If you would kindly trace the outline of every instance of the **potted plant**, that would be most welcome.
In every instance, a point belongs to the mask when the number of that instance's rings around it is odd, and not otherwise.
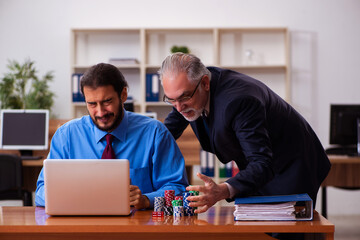
[[[49,89],[49,82],[53,80],[53,76],[52,72],[48,72],[40,79],[37,75],[37,71],[35,67],[35,62],[28,59],[22,64],[14,60],[9,62],[7,66],[9,72],[5,74],[0,83],[0,109],[49,109],[53,106],[55,94]]]
[[[174,45],[171,49],[171,53],[181,52],[184,53],[190,53],[190,51],[188,47],[186,46],[178,46]]]

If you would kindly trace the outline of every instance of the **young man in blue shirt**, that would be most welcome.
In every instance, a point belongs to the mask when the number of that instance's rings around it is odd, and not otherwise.
[[[116,159],[129,159],[131,184],[130,189],[130,204],[139,209],[153,207],[155,196],[162,196],[167,189],[175,190],[175,195],[183,192],[188,184],[183,157],[173,137],[163,124],[156,120],[135,113],[124,111],[124,103],[127,98],[127,83],[120,71],[115,67],[109,64],[100,63],[87,70],[81,79],[81,90],[84,95],[89,115],[69,121],[58,129],[52,139],[48,159],[100,159],[106,146],[106,135],[110,133],[113,137],[112,146]],[[43,169],[38,177],[35,201],[37,206],[45,206],[44,182]]]

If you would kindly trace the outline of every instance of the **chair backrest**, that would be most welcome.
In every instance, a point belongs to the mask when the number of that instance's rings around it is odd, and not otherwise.
[[[0,154],[0,192],[12,190],[18,191],[20,195],[21,194],[22,182],[22,162],[20,157],[16,155],[6,154]]]

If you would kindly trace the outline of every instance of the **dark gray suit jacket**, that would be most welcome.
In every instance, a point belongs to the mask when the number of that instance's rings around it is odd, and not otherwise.
[[[280,195],[287,194],[308,193],[315,203],[318,189],[330,170],[331,165],[318,138],[306,120],[293,108],[264,84],[257,80],[238,72],[212,67],[208,67],[212,74],[210,85],[210,112],[207,118],[209,134],[207,134],[202,117],[190,123],[192,128],[204,150],[215,153],[219,160],[224,163],[234,160],[241,171],[234,177],[230,178],[227,182],[239,192],[235,197],[254,195]],[[189,123],[174,107],[171,112],[165,120],[165,124],[176,139],[180,136]]]

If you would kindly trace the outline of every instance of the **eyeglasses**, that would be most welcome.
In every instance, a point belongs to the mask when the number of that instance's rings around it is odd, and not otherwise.
[[[173,99],[169,98],[165,95],[163,97],[163,101],[168,104],[172,105],[176,103],[174,102],[177,102],[181,104],[182,103],[184,103],[188,101],[193,97],[201,82],[202,78],[201,78],[197,85],[196,86],[196,87],[192,93],[191,95],[187,96],[183,96],[177,99]]]

